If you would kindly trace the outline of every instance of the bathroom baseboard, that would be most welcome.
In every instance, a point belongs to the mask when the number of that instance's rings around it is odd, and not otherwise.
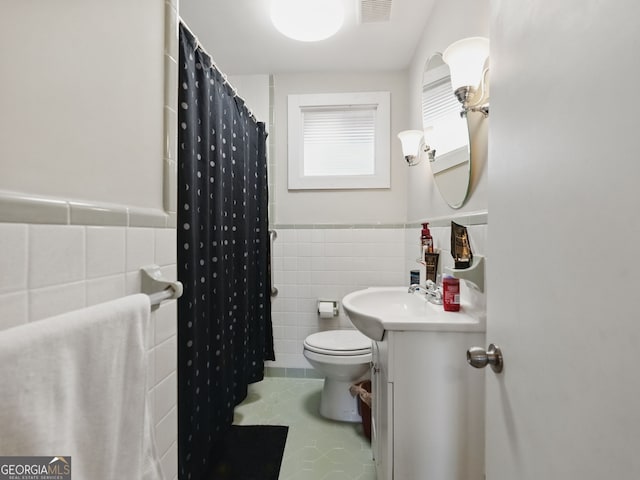
[[[265,377],[273,377],[296,378],[303,378],[322,379],[323,377],[317,373],[314,369],[298,368],[270,367],[265,367]]]

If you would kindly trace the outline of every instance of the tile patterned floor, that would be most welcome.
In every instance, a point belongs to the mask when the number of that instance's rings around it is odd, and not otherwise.
[[[371,455],[370,443],[363,434],[361,425],[328,420],[321,417],[318,412],[322,380],[316,379],[268,377],[261,382],[249,386],[248,397],[235,410],[234,424],[258,424],[289,425],[289,430],[279,480],[376,480],[375,470]]]

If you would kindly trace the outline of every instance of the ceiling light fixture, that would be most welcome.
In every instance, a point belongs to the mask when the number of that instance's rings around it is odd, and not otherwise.
[[[271,19],[274,25],[281,33],[290,38],[300,41],[308,42],[324,40],[335,34],[343,24],[344,18],[344,9],[343,0],[272,0],[271,9]]]

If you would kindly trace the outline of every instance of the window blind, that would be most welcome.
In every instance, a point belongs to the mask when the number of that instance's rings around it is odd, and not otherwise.
[[[375,173],[375,145],[376,105],[366,106],[316,107],[303,109],[304,175],[311,176],[342,175],[370,175]]]
[[[435,79],[425,85],[422,98],[423,124],[425,128],[431,127],[425,138],[430,147],[436,151],[437,158],[462,148],[468,148],[468,133],[466,120],[460,117],[461,106],[452,91],[449,74]]]
[[[423,125],[428,126],[437,124],[439,119],[453,115],[459,116],[460,105],[457,99],[451,90],[450,77],[448,76],[427,84],[423,87],[422,104]]]

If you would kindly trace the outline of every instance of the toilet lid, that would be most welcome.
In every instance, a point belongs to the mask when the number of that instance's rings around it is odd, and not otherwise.
[[[360,355],[370,353],[371,349],[372,341],[360,332],[356,330],[331,330],[312,334],[307,337],[304,343],[306,348],[311,351],[318,353],[333,355]]]

